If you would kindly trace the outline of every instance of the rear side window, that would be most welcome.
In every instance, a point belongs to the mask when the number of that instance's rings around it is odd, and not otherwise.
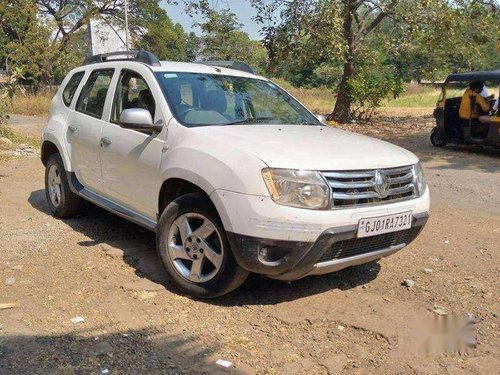
[[[84,75],[84,72],[77,72],[71,77],[66,86],[64,90],[62,95],[63,101],[66,106],[69,106],[71,103],[75,93],[80,83],[80,82]]]
[[[76,108],[77,111],[84,113],[97,118],[101,119],[105,103],[107,92],[115,69],[108,69],[106,70],[97,70],[92,72],[83,88],[77,103]]]

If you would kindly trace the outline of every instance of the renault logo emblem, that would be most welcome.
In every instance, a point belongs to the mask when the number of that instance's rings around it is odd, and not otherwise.
[[[385,198],[388,196],[389,184],[388,178],[384,171],[380,170],[376,170],[375,176],[374,179],[374,188],[375,192],[379,195],[380,198]]]

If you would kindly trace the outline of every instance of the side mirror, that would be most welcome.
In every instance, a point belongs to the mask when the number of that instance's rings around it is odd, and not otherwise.
[[[141,108],[130,108],[122,111],[119,120],[121,125],[126,128],[142,131],[156,132],[159,133],[163,127],[163,123],[153,124],[153,120],[151,115],[149,111],[145,109]]]
[[[318,120],[322,123],[326,124],[326,117],[323,115],[315,114]]]

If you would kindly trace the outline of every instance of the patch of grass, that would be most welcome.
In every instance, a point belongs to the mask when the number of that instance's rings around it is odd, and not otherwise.
[[[335,96],[332,90],[327,88],[298,88],[294,87],[289,83],[281,79],[273,80],[295,97],[315,113],[325,115],[329,114],[333,110],[335,103]],[[442,91],[437,88],[414,84],[406,84],[404,93],[396,99],[388,99],[383,103],[383,107],[396,108],[428,108],[435,107],[438,98]],[[458,97],[463,94],[463,90],[459,89],[448,90],[447,97]]]
[[[39,138],[15,132],[8,126],[4,124],[0,124],[0,136],[8,139],[13,142],[12,146],[16,147],[14,146],[21,144],[26,144],[35,148],[39,148],[41,146],[41,142]],[[0,149],[4,149],[4,150],[12,148],[0,142]]]
[[[420,93],[410,94],[404,94],[397,98],[388,100],[383,106],[390,107],[403,107],[407,108],[428,107],[435,107],[437,101],[441,93],[441,89],[434,89],[424,91]],[[447,91],[447,98],[455,97],[459,97],[463,94],[463,90],[456,89],[452,89]]]
[[[294,87],[289,83],[281,79],[274,79],[274,81],[296,98],[314,113],[325,115],[329,114],[333,109],[335,102],[335,95],[333,94],[333,90],[323,87],[315,88],[298,88]]]
[[[34,116],[46,116],[48,115],[53,94],[52,92],[44,92],[46,93],[30,94],[24,94],[26,95],[18,94],[14,99],[12,105],[12,113],[23,115]]]

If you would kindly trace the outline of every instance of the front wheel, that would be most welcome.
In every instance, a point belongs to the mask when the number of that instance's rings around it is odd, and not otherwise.
[[[210,201],[200,193],[192,193],[181,196],[170,203],[161,215],[158,225],[157,236],[157,248],[164,267],[170,278],[181,291],[194,297],[207,298],[217,297],[228,293],[237,288],[246,280],[248,273],[238,265],[230,249],[226,234],[215,209]]]
[[[431,133],[430,139],[432,144],[436,147],[444,147],[447,143],[447,139],[441,135],[437,127],[434,127]]]

